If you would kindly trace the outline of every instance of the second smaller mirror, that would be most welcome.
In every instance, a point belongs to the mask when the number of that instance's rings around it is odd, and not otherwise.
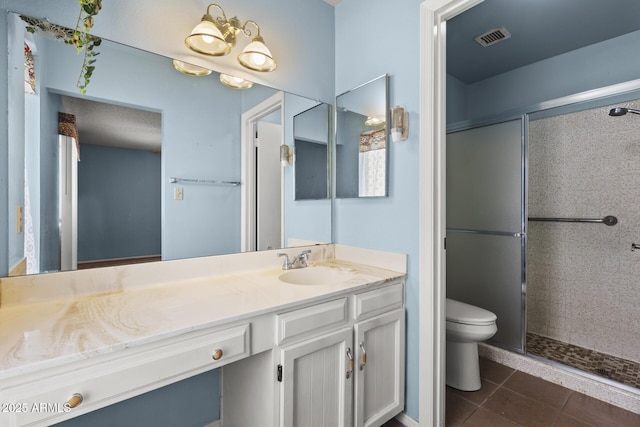
[[[329,173],[328,151],[330,136],[330,105],[322,103],[299,114],[294,116],[295,162],[295,200],[324,199],[329,198],[329,183],[328,179]]]
[[[336,127],[336,198],[381,197],[388,196],[388,128],[389,116],[388,85],[389,77],[384,75],[352,90],[340,95],[336,99],[337,118]]]

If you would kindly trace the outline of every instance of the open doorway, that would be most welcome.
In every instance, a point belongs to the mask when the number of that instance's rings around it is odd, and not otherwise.
[[[281,91],[242,114],[242,129],[241,133],[242,147],[242,189],[241,248],[242,252],[269,249],[277,249],[283,246],[283,217],[282,213],[283,197],[282,170],[280,166],[279,150],[283,142],[282,124],[284,120],[284,94]]]

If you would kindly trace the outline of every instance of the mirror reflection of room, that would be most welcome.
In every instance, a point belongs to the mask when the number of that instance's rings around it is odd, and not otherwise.
[[[280,127],[273,146],[293,145],[293,117],[319,102],[256,84],[245,90],[232,89],[220,82],[218,72],[184,73],[171,59],[102,39],[94,71],[84,95],[78,93],[77,80],[83,57],[61,39],[65,29],[49,22],[34,33],[26,29],[36,21],[11,13],[9,31],[23,48],[9,57],[9,81],[20,86],[11,89],[9,122],[13,124],[10,150],[17,157],[10,164],[10,203],[19,207],[21,213],[10,211],[7,223],[13,226],[21,220],[23,233],[9,232],[8,270],[2,276],[42,273],[147,261],[181,259],[331,241],[330,201],[325,197],[322,206],[316,206],[313,231],[306,227],[304,200],[294,204],[293,168],[281,168],[279,155],[260,157],[258,139],[244,134],[243,115],[271,99],[279,99],[279,105],[252,125]],[[60,165],[58,113],[72,114],[77,128],[74,141],[65,142],[64,153],[79,157]],[[268,184],[245,177],[248,163],[274,166],[273,180]],[[265,205],[245,204],[244,192],[257,194],[252,200],[271,201]],[[132,147],[139,138],[153,145]],[[67,200],[56,197],[71,191]],[[268,240],[258,241],[269,232]]]
[[[336,198],[383,197],[388,195],[387,183],[388,179],[387,167],[388,163],[388,76],[383,76],[336,97],[337,120],[336,141]]]

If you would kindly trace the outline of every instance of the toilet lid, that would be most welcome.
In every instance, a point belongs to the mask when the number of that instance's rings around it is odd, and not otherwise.
[[[446,320],[450,322],[474,325],[486,325],[494,323],[498,317],[493,313],[485,309],[457,301],[446,298]]]

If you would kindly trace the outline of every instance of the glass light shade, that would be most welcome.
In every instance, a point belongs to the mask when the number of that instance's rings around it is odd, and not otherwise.
[[[385,120],[374,117],[369,116],[365,121],[365,125],[368,126],[378,126],[384,124],[385,124]]]
[[[175,69],[185,74],[192,76],[204,76],[209,75],[212,71],[209,69],[191,64],[178,60],[173,60],[173,64]]]
[[[185,44],[192,50],[199,53],[214,56],[220,56],[228,54],[231,48],[226,42],[221,32],[214,23],[206,20],[203,20],[194,28],[189,36],[185,40]]]
[[[276,70],[277,64],[273,58],[270,51],[262,41],[254,39],[253,41],[246,46],[238,57],[238,61],[245,67],[255,71],[259,71],[263,72]]]
[[[221,73],[219,78],[221,82],[226,86],[235,89],[247,89],[253,87],[253,82],[244,79]]]

